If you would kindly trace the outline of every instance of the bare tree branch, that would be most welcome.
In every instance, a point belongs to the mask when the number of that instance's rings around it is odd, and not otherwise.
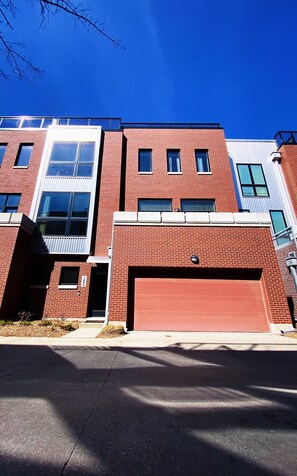
[[[74,20],[79,22],[86,28],[102,36],[111,41],[114,46],[125,49],[118,39],[112,37],[105,32],[103,24],[98,22],[91,17],[89,10],[84,7],[83,2],[78,2],[70,0],[29,0],[32,6],[38,4],[41,17],[41,26],[45,26],[49,21],[51,16],[59,12],[64,13],[74,18]],[[41,73],[41,70],[32,62],[30,58],[23,53],[24,47],[22,42],[9,41],[4,33],[0,29],[0,55],[2,54],[6,60],[7,64],[13,75],[17,75],[21,79],[28,79],[28,73],[36,75]],[[0,25],[6,28],[10,31],[14,30],[12,21],[10,17],[16,16],[17,12],[15,0],[0,0]],[[0,78],[10,81],[10,74],[2,67],[0,67]]]

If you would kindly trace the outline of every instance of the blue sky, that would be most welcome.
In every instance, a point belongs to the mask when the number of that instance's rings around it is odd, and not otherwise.
[[[46,28],[41,30],[38,10],[23,0],[14,0],[20,9],[14,21],[14,40],[22,40],[30,57],[44,72],[30,82],[15,79],[11,83],[1,80],[0,85],[1,115],[36,115],[122,117],[125,122],[221,122],[228,138],[256,138],[271,139],[278,130],[296,130],[297,94],[297,0],[82,0],[92,11],[92,16],[104,22],[107,33],[120,39],[125,49],[116,48],[106,39],[89,32],[66,15],[59,14],[51,18]]]

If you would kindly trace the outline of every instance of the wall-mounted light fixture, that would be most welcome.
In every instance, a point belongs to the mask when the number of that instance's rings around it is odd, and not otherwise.
[[[174,212],[180,212],[181,211],[180,208],[174,208]]]
[[[199,259],[197,255],[192,255],[191,257],[191,261],[193,264],[197,264],[199,263]]]

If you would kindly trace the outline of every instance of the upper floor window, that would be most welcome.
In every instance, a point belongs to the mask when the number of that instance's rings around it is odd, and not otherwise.
[[[237,165],[241,187],[243,196],[252,197],[254,196],[265,197],[269,196],[268,190],[264,175],[261,164],[239,164]]]
[[[209,162],[208,151],[206,150],[196,150],[195,153],[196,163],[197,173],[203,173],[210,172],[210,167]]]
[[[44,235],[80,236],[86,236],[87,232],[88,214],[89,210],[90,194],[86,193],[54,192],[44,192],[41,199],[37,219],[37,225],[40,232]]]
[[[68,176],[87,177],[91,177],[93,172],[94,150],[95,142],[84,142],[80,143],[76,142],[55,142],[53,145],[50,161],[47,173],[48,176]]]
[[[287,228],[287,226],[283,211],[281,210],[271,210],[269,211],[271,218],[273,230],[275,234],[279,233]],[[290,239],[289,234],[283,233],[285,234],[281,237],[277,239],[277,243],[279,246],[286,243],[290,242]]]
[[[0,167],[2,164],[3,158],[6,150],[7,144],[5,144],[1,143],[0,146]]]
[[[139,199],[138,202],[138,211],[151,212],[171,212],[172,210],[172,200],[170,199]]]
[[[181,202],[181,211],[186,212],[211,212],[215,211],[215,200],[211,199],[182,199]]]
[[[5,213],[12,213],[17,212],[21,196],[21,194],[0,194],[0,212]]]
[[[180,152],[179,150],[167,150],[167,171],[170,173],[180,173],[181,171]]]
[[[22,167],[28,167],[30,160],[33,148],[33,144],[21,144],[19,148],[19,149],[17,157],[15,164],[15,166]]]
[[[139,151],[138,164],[138,171],[141,172],[152,172],[152,150],[148,149],[140,149]]]

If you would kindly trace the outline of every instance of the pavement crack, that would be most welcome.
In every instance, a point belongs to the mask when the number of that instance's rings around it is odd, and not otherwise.
[[[112,363],[108,371],[103,383],[93,404],[88,415],[84,424],[80,432],[72,450],[70,453],[68,458],[64,464],[61,472],[60,476],[63,476],[71,458],[75,451],[87,426],[93,412],[99,400],[107,382],[112,370],[114,366],[115,361],[118,355],[122,342],[121,342],[115,353]]]

